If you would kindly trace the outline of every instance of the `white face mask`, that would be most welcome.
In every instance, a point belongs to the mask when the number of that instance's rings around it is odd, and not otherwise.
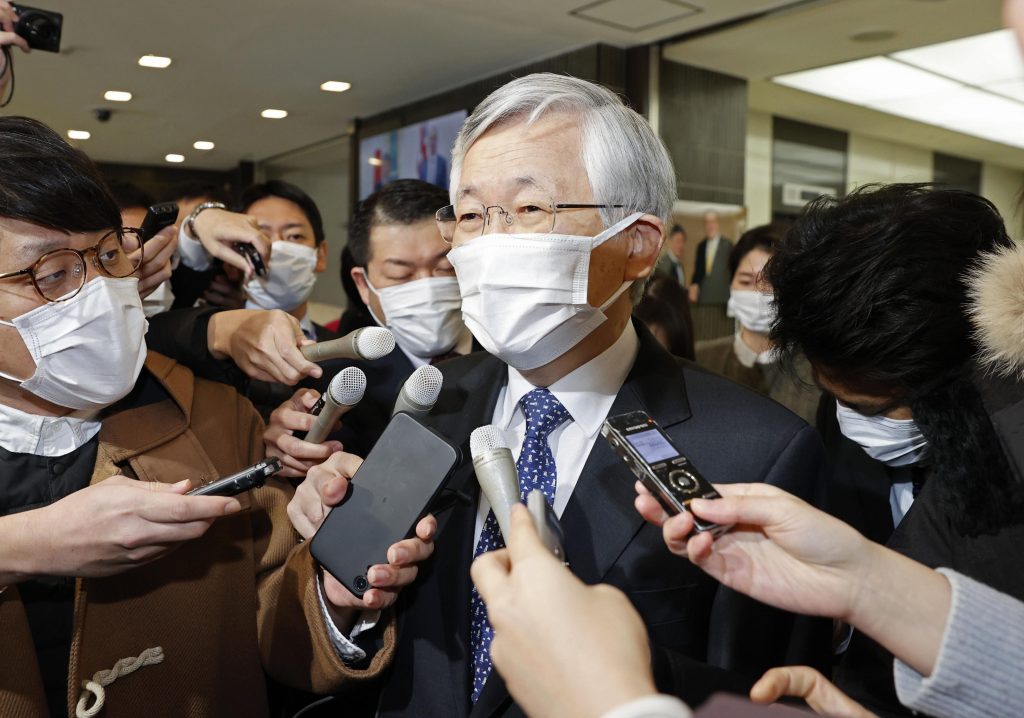
[[[870,457],[892,467],[900,467],[917,463],[928,455],[928,443],[914,421],[890,419],[883,416],[865,416],[837,402],[837,417],[841,432],[848,438],[860,445]]]
[[[374,287],[364,272],[364,278],[369,289],[378,296],[386,319],[386,324],[367,306],[376,322],[392,331],[398,344],[406,351],[418,357],[429,358],[444,354],[452,350],[466,329],[461,316],[461,297],[456,277],[430,277],[378,289]]]
[[[127,395],[135,385],[147,354],[144,338],[148,326],[138,291],[138,279],[97,277],[87,282],[75,297],[63,302],[45,304],[3,324],[16,328],[36,364],[34,375],[23,381],[6,373],[0,376],[20,383],[20,388],[57,405],[77,410],[96,410],[107,407]]]
[[[762,334],[768,333],[776,315],[772,304],[773,294],[750,290],[731,290],[727,306],[727,316],[735,317],[743,327],[750,331]]]
[[[308,300],[316,280],[317,249],[291,241],[278,241],[273,243],[271,257],[268,267],[268,274],[264,279],[254,275],[245,286],[246,291],[250,304],[258,308],[290,311],[298,307]]]
[[[472,333],[485,349],[516,369],[531,370],[547,364],[573,348],[607,319],[604,312],[633,282],[624,282],[600,308],[588,304],[588,277],[591,251],[635,223],[643,213],[634,213],[594,237],[552,234],[490,234],[482,236],[452,250],[447,257],[455,268],[462,297],[463,318]]]

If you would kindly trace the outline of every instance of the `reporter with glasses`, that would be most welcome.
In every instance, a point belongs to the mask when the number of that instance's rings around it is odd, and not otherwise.
[[[199,380],[168,358],[146,351],[139,274],[153,287],[163,280],[166,261],[148,262],[136,229],[121,228],[119,210],[90,160],[41,123],[26,118],[0,117],[0,330],[0,467],[0,636],[0,715],[16,717],[101,713],[106,718],[144,715],[269,716],[264,675],[308,692],[337,692],[347,681],[376,674],[387,660],[392,634],[385,630],[382,652],[370,659],[345,636],[364,604],[325,577],[295,534],[285,514],[291,488],[277,479],[236,498],[183,495],[191,486],[241,469],[263,459],[262,424],[251,405],[226,386]],[[430,539],[405,541],[409,566],[431,553]],[[393,600],[396,584],[375,590],[378,609]]]

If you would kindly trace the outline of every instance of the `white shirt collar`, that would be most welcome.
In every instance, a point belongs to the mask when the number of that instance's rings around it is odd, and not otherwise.
[[[763,365],[773,364],[776,359],[774,348],[758,353],[753,350],[742,341],[741,332],[738,331],[735,335],[734,344],[734,351],[739,361],[744,367],[751,368],[756,364]]]
[[[574,421],[588,436],[597,434],[634,362],[638,351],[639,341],[632,322],[627,322],[625,329],[615,343],[599,355],[547,387],[566,409]],[[515,369],[508,367],[508,382],[504,396],[504,404],[495,422],[499,428],[506,430],[510,427],[521,398],[536,388]]]
[[[5,405],[0,405],[0,445],[6,450],[13,453],[50,457],[58,457],[73,452],[90,441],[100,430],[101,422],[95,420],[96,413],[78,412],[61,417],[52,417],[30,414]]]

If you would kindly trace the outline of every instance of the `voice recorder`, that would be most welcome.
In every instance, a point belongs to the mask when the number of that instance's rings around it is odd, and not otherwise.
[[[678,450],[669,437],[646,412],[636,411],[608,418],[602,426],[601,433],[634,474],[659,501],[668,514],[673,515],[686,510],[691,500],[697,498],[711,499],[720,498],[719,494],[682,452]],[[697,532],[709,532],[715,536],[723,534],[731,527],[708,522],[694,516],[694,527]]]

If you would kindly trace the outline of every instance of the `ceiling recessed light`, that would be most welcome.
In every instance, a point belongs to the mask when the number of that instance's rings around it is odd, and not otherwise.
[[[66,133],[70,139],[79,140],[87,140],[91,138],[91,133],[87,131],[77,130],[70,130]]]
[[[172,153],[165,155],[165,161],[172,163],[180,163],[184,162],[185,158],[183,155],[179,154]]]
[[[265,118],[272,119],[281,119],[287,117],[288,114],[287,111],[278,109],[266,109],[261,112],[261,116]]]
[[[210,141],[197,141],[192,145],[195,149],[204,151],[213,150],[215,147],[215,143]]]
[[[132,99],[132,95],[130,92],[122,91],[116,91],[113,90],[104,92],[104,99],[110,101],[123,102],[127,102]]]
[[[139,58],[138,63],[140,66],[152,68],[163,69],[168,67],[172,63],[172,58],[154,55],[145,55]]]
[[[348,90],[352,87],[350,83],[341,81],[326,81],[319,86],[321,90],[329,92],[343,92]]]

